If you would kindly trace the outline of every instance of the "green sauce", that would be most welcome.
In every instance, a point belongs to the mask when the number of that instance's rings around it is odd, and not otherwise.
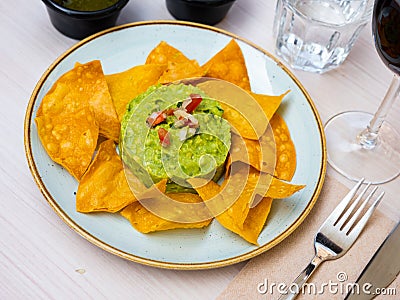
[[[213,176],[213,180],[217,181],[223,173],[226,159],[231,143],[230,125],[226,120],[222,119],[223,109],[217,101],[208,97],[202,90],[195,86],[180,84],[173,84],[166,86],[159,85],[150,87],[147,91],[139,95],[129,103],[121,124],[120,148],[123,152],[122,156],[123,160],[130,170],[134,174],[147,186],[162,179],[168,179],[167,192],[195,192],[184,185],[187,178]],[[165,121],[151,128],[146,125],[146,118],[153,112],[161,111],[168,108],[176,108],[181,100],[186,99],[191,93],[200,94],[203,100],[197,108],[193,111],[193,115],[199,123],[198,133],[189,137],[181,137],[181,131],[186,128],[173,126],[178,119],[174,116],[168,116]],[[161,127],[168,131],[170,143],[166,148],[161,145],[158,131]]]
[[[113,5],[119,1],[117,0],[57,0],[56,2],[62,6],[71,9],[81,11],[95,11],[104,9],[109,7]]]

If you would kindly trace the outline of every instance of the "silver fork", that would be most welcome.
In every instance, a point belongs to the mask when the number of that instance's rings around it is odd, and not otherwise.
[[[378,187],[374,188],[352,216],[351,215],[366,193],[370,185],[369,183],[353,202],[347,210],[345,209],[350,203],[352,199],[356,196],[357,192],[364,181],[362,178],[350,191],[343,199],[322,225],[316,234],[314,241],[315,255],[309,264],[293,282],[289,287],[285,294],[282,294],[279,299],[294,299],[300,292],[302,287],[320,264],[325,261],[336,259],[344,255],[354,243],[374,211],[384,196],[384,192],[381,193],[357,223],[356,222],[365,207],[376,191]]]

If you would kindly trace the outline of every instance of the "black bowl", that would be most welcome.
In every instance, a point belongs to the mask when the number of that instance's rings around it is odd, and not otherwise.
[[[219,22],[224,18],[235,1],[236,0],[166,0],[167,9],[176,19],[195,22],[201,23],[209,25],[213,25]]]
[[[118,17],[123,7],[127,4],[129,0],[120,0],[113,5],[102,10],[90,11],[80,11],[67,8],[52,0],[42,0],[46,6],[51,22],[55,28],[66,36],[76,39],[81,39],[100,31],[115,26]]]

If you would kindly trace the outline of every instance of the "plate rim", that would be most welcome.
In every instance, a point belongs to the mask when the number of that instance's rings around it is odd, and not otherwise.
[[[24,122],[24,146],[29,168],[40,191],[54,211],[67,225],[84,238],[93,244],[106,251],[122,258],[145,265],[167,269],[186,270],[194,270],[218,268],[238,263],[247,260],[263,253],[280,243],[286,238],[303,222],[310,212],[318,198],[321,192],[323,184],[325,180],[327,165],[327,157],[326,140],[321,119],[314,103],[311,97],[300,82],[294,75],[281,61],[264,49],[252,42],[240,36],[226,30],[202,24],[184,21],[168,20],[153,20],[128,23],[110,28],[90,36],[78,42],[62,53],[44,72],[37,83],[30,97],[26,110]],[[322,153],[318,181],[310,200],[299,217],[287,228],[283,232],[268,243],[250,251],[240,255],[221,260],[207,262],[195,263],[168,262],[142,257],[123,251],[108,244],[95,237],[70,218],[67,213],[62,210],[50,193],[41,179],[35,162],[33,156],[31,144],[31,126],[33,115],[33,110],[39,92],[47,78],[57,65],[72,52],[87,43],[109,33],[134,27],[146,26],[149,25],[173,25],[194,27],[223,34],[248,45],[263,53],[275,62],[295,83],[305,97],[313,113],[313,115],[318,126],[319,136]]]

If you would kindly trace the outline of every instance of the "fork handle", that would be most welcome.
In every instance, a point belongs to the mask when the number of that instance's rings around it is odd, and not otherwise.
[[[297,296],[300,292],[303,286],[304,285],[315,270],[315,269],[325,260],[320,257],[316,255],[313,258],[306,268],[302,271],[299,275],[288,288],[286,291],[286,294],[282,294],[279,298],[278,300],[288,300],[296,298]]]

